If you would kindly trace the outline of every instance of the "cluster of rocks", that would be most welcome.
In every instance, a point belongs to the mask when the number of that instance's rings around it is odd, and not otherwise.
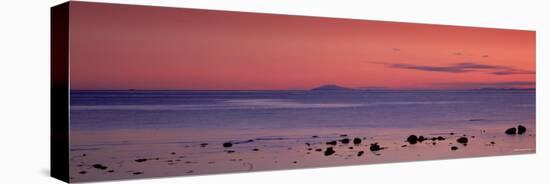
[[[252,139],[248,139],[250,140],[241,141],[225,142],[221,145],[226,148],[232,147],[235,144],[241,144],[253,142],[255,141]],[[207,144],[203,146],[204,143],[200,145],[204,147],[204,146],[208,145]]]
[[[370,148],[368,148],[372,151],[379,151],[386,148],[382,147],[379,147],[381,146],[377,144],[379,143],[372,143],[371,145],[370,143]]]
[[[423,143],[421,142],[428,140],[432,140],[435,144],[435,141],[441,141],[445,140],[445,138],[441,136],[429,138],[427,138],[423,136],[417,136],[413,134],[414,135],[410,135],[406,140],[406,142],[408,142],[410,144]]]
[[[334,146],[338,145],[339,143],[343,145],[353,144],[354,146],[358,146],[362,144],[365,138],[356,137],[352,138],[349,138],[347,134],[341,134],[338,136],[343,138],[336,140],[331,140],[324,143],[329,146],[323,150],[322,148],[318,148],[313,151],[322,152],[323,152],[325,156],[330,156],[335,154],[336,152]],[[370,150],[374,152],[379,151],[386,148],[380,146],[378,143],[373,143],[368,146]],[[358,151],[356,156],[362,156],[365,152],[363,151]],[[308,147],[312,145],[311,143],[305,143]],[[313,150],[313,148],[307,148],[308,152],[309,151]],[[354,149],[353,145],[348,147],[350,149]],[[316,138],[319,136],[315,136],[312,138]]]
[[[309,151],[323,152],[324,156],[330,156],[336,153],[334,146],[338,145],[339,143],[343,145],[347,145],[352,143],[353,145],[357,146],[362,144],[365,138],[356,137],[352,138],[345,134],[340,134],[339,136],[340,138],[336,140],[331,140],[324,143],[330,147],[324,148],[326,149],[318,148],[314,149],[310,146],[314,145],[311,143],[304,143],[308,146],[307,150],[308,150],[307,154],[311,154]],[[427,137],[422,135],[418,136],[413,134],[407,137],[405,141],[412,145],[431,140],[431,144],[436,145],[436,142],[446,140],[447,138],[440,136]],[[517,127],[513,127],[506,130],[505,133],[509,135],[523,134],[528,130],[522,125],[518,125]],[[246,141],[234,142],[225,142],[221,145],[225,148],[229,148],[232,147],[236,144],[246,143],[255,141],[251,139]],[[367,145],[370,151],[375,152],[385,149],[385,147],[381,147],[377,142]],[[457,138],[456,142],[462,145],[466,147],[469,141],[468,136],[464,135]],[[358,157],[364,155],[365,151],[358,151],[357,154]],[[453,151],[458,150],[458,146],[452,146],[449,148]],[[137,159],[136,162],[144,162],[148,159]],[[226,150],[227,153],[231,153],[236,152],[231,150]],[[208,145],[208,144],[204,143],[199,146],[204,147]],[[489,144],[493,145],[496,143],[492,140]],[[349,146],[348,149],[354,149],[354,146]],[[259,151],[259,149],[255,148],[251,151]],[[318,138],[319,136],[314,135],[312,138]],[[450,133],[451,137],[456,133]],[[400,147],[407,147],[407,145],[403,145]],[[471,138],[475,138],[475,136],[470,136]],[[453,143],[448,143],[451,145]]]
[[[436,141],[443,141],[447,138],[440,136],[428,138],[427,138],[423,136],[417,136],[413,134],[408,137],[407,136],[406,142],[407,142],[412,145],[414,144],[421,143],[424,141],[429,140],[431,140],[433,145],[437,144],[436,143]],[[464,136],[459,137],[456,141],[461,144],[465,146],[467,145],[469,140],[466,136],[467,135],[462,135]],[[458,149],[458,147],[456,146],[452,146],[451,149],[453,151]],[[402,145],[402,147],[406,147],[408,145]],[[454,135],[454,133],[450,133],[450,135]],[[473,138],[476,136],[470,136]]]
[[[351,142],[356,145],[358,145],[362,143],[362,139],[358,137],[354,137],[352,141],[350,138],[344,138],[337,141],[339,142],[341,142],[343,144],[349,144]],[[336,145],[337,143],[338,142],[335,140],[331,141],[330,141],[325,144],[332,145]],[[340,136],[348,136],[344,134],[342,135]]]
[[[516,129],[516,127],[508,128],[505,132],[505,134],[512,135],[514,135],[519,134],[519,135],[523,134],[527,131],[526,127],[522,126],[523,125],[518,125]]]

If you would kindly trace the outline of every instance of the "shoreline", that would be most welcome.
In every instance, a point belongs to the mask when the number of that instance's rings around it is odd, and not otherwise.
[[[289,132],[287,136],[270,137],[266,135],[262,137],[244,137],[229,139],[217,139],[213,141],[203,141],[194,135],[174,130],[187,139],[175,141],[177,136],[167,132],[158,138],[153,134],[147,134],[146,140],[170,140],[166,141],[144,143],[127,141],[126,144],[100,144],[73,150],[76,145],[71,145],[71,181],[91,181],[97,178],[108,179],[126,179],[147,177],[164,176],[196,175],[221,173],[323,167],[429,160],[536,153],[536,128],[534,122],[526,124],[529,129],[522,135],[507,135],[503,132],[513,123],[502,125],[479,125],[487,128],[477,130],[473,127],[466,131],[454,131],[428,129],[423,132],[416,129],[395,130],[372,136],[363,133],[359,130],[354,131],[334,130],[329,134],[320,134],[318,130],[316,135],[302,132],[302,137],[291,137],[299,132]],[[413,144],[406,142],[411,133],[428,139]],[[132,140],[131,134],[114,131],[109,133],[116,136],[121,136]],[[462,137],[468,138],[467,144],[463,144],[457,141]],[[108,138],[99,134],[95,134],[105,142]],[[202,136],[208,137],[214,135],[223,136],[214,133]],[[231,143],[231,146],[224,147],[224,143]],[[144,135],[139,131],[134,133]],[[89,139],[89,135],[82,137]],[[458,147],[454,151],[451,147]],[[72,136],[80,136],[73,133]]]

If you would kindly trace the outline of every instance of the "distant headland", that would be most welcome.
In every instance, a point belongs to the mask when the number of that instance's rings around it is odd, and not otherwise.
[[[311,89],[313,91],[344,91],[355,90],[357,89],[348,88],[336,85],[330,84],[326,85],[323,85],[319,87]]]

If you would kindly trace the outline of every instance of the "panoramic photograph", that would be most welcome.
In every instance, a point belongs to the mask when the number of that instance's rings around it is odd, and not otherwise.
[[[536,153],[536,102],[535,31],[314,17],[175,8],[72,2],[69,21],[70,111],[70,182],[76,182],[153,177],[198,175],[416,161]]]

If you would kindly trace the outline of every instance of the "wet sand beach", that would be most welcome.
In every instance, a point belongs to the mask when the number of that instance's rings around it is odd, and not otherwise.
[[[288,131],[284,133],[269,131],[235,133],[216,130],[203,132],[190,130],[172,130],[168,131],[142,130],[87,132],[72,132],[71,155],[71,181],[75,182],[97,180],[125,179],[151,177],[192,175],[304,168],[413,161],[516,154],[535,153],[535,123],[523,123],[527,130],[521,134],[508,135],[504,132],[509,128],[518,126],[517,122],[500,125],[479,127],[475,125],[459,129],[379,129],[375,130],[345,129],[338,130],[320,129]]]

